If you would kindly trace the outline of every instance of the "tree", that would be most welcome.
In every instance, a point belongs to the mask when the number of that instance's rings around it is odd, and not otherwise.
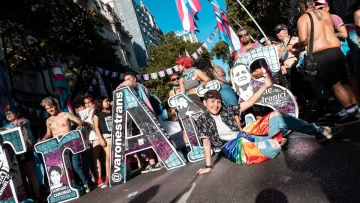
[[[53,67],[53,62],[58,60],[67,65],[67,74],[77,79],[69,83],[72,89],[72,98],[84,92],[89,86],[94,76],[94,72],[97,66],[104,67],[109,70],[117,70],[120,66],[114,47],[118,42],[106,40],[102,35],[102,25],[99,21],[100,17],[93,7],[87,5],[87,0],[78,5],[71,0],[64,0],[60,1],[52,0],[15,0],[7,3],[0,7],[0,31],[5,55],[1,59],[1,63],[10,69],[10,71],[18,69],[27,69],[37,71],[45,70]]]
[[[176,61],[179,56],[185,55],[185,49],[191,54],[195,52],[203,44],[199,43],[194,43],[186,42],[177,37],[174,32],[170,32],[162,36],[162,44],[159,46],[150,45],[149,50],[149,54],[148,67],[142,69],[141,73],[152,73],[161,71],[170,67],[174,66]],[[169,90],[170,92],[170,87],[166,78],[162,79],[160,78],[156,80],[150,80],[145,82],[145,86],[149,88],[151,92],[157,96],[163,103],[167,102],[168,96]],[[199,56],[202,58],[210,58],[210,54],[203,48],[203,54]]]
[[[271,36],[275,36],[274,29],[276,25],[281,23],[285,24],[289,24],[290,16],[290,6],[291,2],[282,0],[240,0],[243,4],[251,14],[264,31],[266,35]],[[256,38],[263,37],[255,24],[252,20],[239,4],[236,0],[226,0],[226,8],[227,14],[237,21],[240,25],[244,27]],[[237,29],[240,27],[229,17],[229,22],[232,27]]]
[[[223,63],[224,63],[228,62],[231,55],[229,51],[229,46],[223,41],[219,41],[219,42],[215,44],[215,45],[211,50],[211,55],[216,57],[216,59],[221,59]]]

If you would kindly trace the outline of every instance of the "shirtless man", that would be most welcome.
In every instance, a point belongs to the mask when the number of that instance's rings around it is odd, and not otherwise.
[[[299,44],[303,49],[305,46],[309,47],[311,25],[309,16],[305,13],[311,14],[314,22],[314,31],[313,54],[314,59],[319,65],[318,77],[321,83],[326,87],[332,89],[337,99],[346,111],[347,115],[343,117],[343,119],[334,125],[345,125],[360,122],[360,119],[357,117],[358,113],[356,106],[356,99],[353,91],[350,86],[347,85],[348,79],[346,72],[346,59],[340,48],[340,41],[335,35],[331,16],[328,12],[321,10],[315,10],[315,5],[312,0],[299,0],[299,10],[302,14],[297,23],[298,28]]]
[[[66,135],[67,133],[71,131],[71,121],[77,123],[80,128],[84,127],[84,123],[80,119],[74,115],[70,113],[65,112],[61,112],[61,110],[58,101],[53,98],[49,97],[42,100],[41,104],[45,109],[51,116],[46,120],[47,132],[42,141],[44,141],[48,139]],[[73,167],[75,171],[81,180],[85,191],[87,193],[91,191],[88,185],[88,181],[83,171],[82,166],[80,160],[80,154],[73,154],[71,159]]]
[[[251,42],[250,35],[247,30],[243,28],[239,28],[237,31],[237,34],[240,40],[241,45],[240,52],[240,56],[241,56],[246,53],[246,52],[251,50],[254,49],[261,47],[261,44],[259,42],[253,43]]]
[[[354,22],[357,34],[359,37],[359,43],[360,41],[360,10],[359,8],[356,12],[355,10],[354,17]]]

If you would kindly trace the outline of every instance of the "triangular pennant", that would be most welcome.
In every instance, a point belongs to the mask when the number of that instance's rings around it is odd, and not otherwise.
[[[29,112],[32,113],[34,112],[34,109],[29,108]]]
[[[119,73],[117,72],[112,72],[112,76],[113,78],[118,76]]]
[[[110,71],[106,70],[105,71],[105,76],[109,75]]]
[[[36,110],[36,113],[38,117],[41,117],[41,112],[43,111],[39,110]]]
[[[201,55],[203,52],[202,48],[200,47],[201,48],[197,49],[198,54]]]
[[[165,70],[168,75],[174,74],[173,73],[173,72],[172,68],[169,68]]]
[[[14,102],[15,107],[18,107],[20,105],[16,102]]]
[[[98,68],[99,72],[102,74],[104,70],[102,68]]]
[[[149,80],[149,74],[143,74],[143,79],[145,80]]]
[[[93,89],[91,85],[88,90],[89,92],[93,92]]]
[[[163,71],[161,71],[157,73],[161,76],[159,77],[165,77],[165,72]]]
[[[151,78],[153,79],[157,79],[157,73],[151,73]]]
[[[137,79],[140,80],[141,80],[141,75],[136,75]]]
[[[174,72],[178,72],[179,71],[178,66],[173,66],[172,68],[176,71]]]
[[[199,58],[198,57],[196,52],[191,55],[194,59],[195,59]]]
[[[216,33],[214,31],[210,34],[213,36],[216,36]]]
[[[209,36],[207,39],[207,42],[212,43],[212,40]]]
[[[206,48],[207,50],[208,48],[208,46],[205,41],[202,45],[202,47]]]

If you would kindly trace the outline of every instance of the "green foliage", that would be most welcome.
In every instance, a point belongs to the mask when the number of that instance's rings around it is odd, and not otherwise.
[[[220,60],[224,63],[228,62],[228,61],[230,57],[231,56],[229,51],[229,47],[225,42],[221,41],[217,42],[219,43],[214,44],[216,45],[211,49],[211,55],[216,57],[216,59]]]
[[[185,48],[190,55],[195,52],[203,44],[199,43],[194,43],[186,42],[176,37],[175,32],[169,32],[162,37],[162,42],[161,46],[156,46],[150,45],[149,50],[149,54],[150,58],[148,61],[148,68],[142,68],[142,73],[152,73],[161,71],[174,66],[177,59],[181,56],[185,55]],[[144,82],[145,86],[149,88],[151,93],[156,94],[163,103],[167,102],[169,92],[171,88],[166,78],[160,78],[157,80],[151,80]],[[203,49],[203,54],[199,56],[202,58],[210,58],[210,54],[207,50]]]
[[[106,40],[102,35],[102,26],[98,19],[102,19],[93,8],[86,5],[86,1],[81,1],[81,6],[72,0],[12,0],[0,7],[0,30],[2,39],[2,43],[6,46],[5,55],[0,59],[1,63],[12,70],[16,69],[37,71],[51,68],[54,61],[58,60],[66,64],[68,67],[65,74],[72,76],[77,79],[70,82],[73,98],[80,93],[83,93],[89,86],[94,76],[94,72],[97,66],[112,70],[120,69],[119,61],[113,47],[117,42]]]
[[[289,24],[290,8],[291,1],[277,0],[241,0],[242,4],[244,5],[260,26],[267,36],[275,36],[274,29],[276,25],[281,23],[285,24]],[[240,23],[240,25],[249,30],[250,34],[255,38],[263,37],[255,24],[252,20],[243,9],[236,0],[226,0],[226,8],[227,14]],[[230,25],[234,28],[238,29],[240,27],[230,18],[228,18]]]

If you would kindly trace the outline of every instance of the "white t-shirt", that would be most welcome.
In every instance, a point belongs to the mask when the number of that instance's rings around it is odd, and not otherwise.
[[[218,133],[221,140],[229,141],[236,138],[236,137],[238,133],[236,130],[236,132],[231,130],[222,120],[220,115],[214,116],[216,115],[211,115],[214,119],[216,123]]]

